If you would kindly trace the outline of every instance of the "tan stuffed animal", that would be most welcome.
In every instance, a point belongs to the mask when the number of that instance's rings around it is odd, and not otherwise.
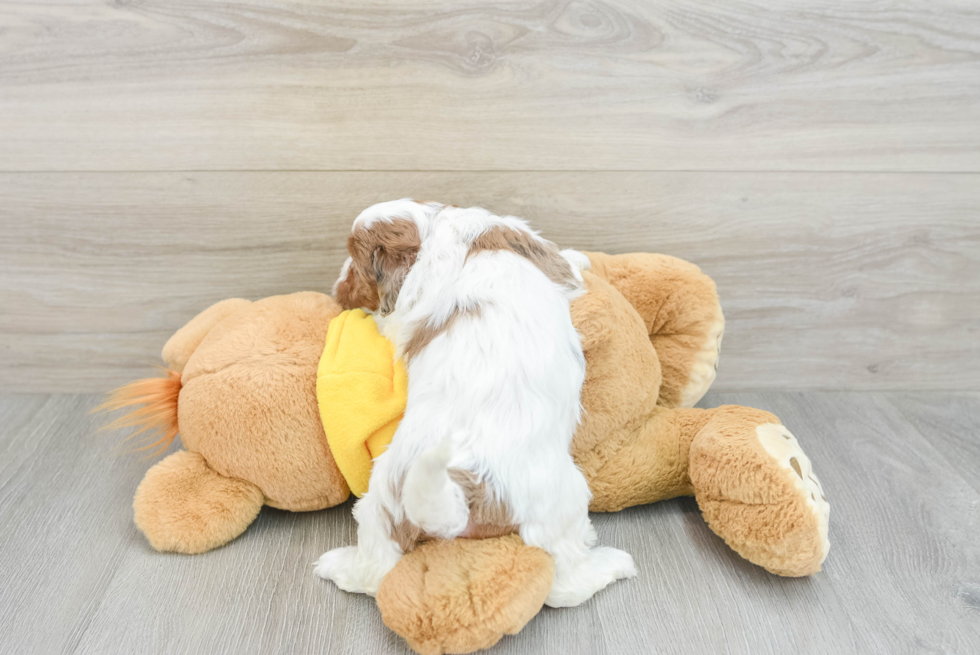
[[[583,420],[572,445],[573,456],[591,484],[593,511],[612,511],[683,495],[694,495],[709,526],[742,556],[778,575],[801,576],[817,572],[828,551],[827,526],[829,507],[807,458],[790,432],[769,412],[738,406],[691,410],[713,381],[724,322],[713,282],[694,265],[664,255],[588,253],[592,270],[584,273],[588,293],[572,303],[573,322],[581,334],[587,362]],[[317,368],[329,322],[342,310],[332,298],[311,291],[253,301],[231,299],[208,308],[176,333],[163,348],[168,376],[135,382],[117,391],[106,404],[110,410],[141,405],[113,425],[162,429],[164,445],[179,432],[184,448],[149,469],[134,498],[135,522],[155,549],[198,554],[225,544],[246,530],[264,504],[296,512],[332,507],[346,500],[350,491],[332,456],[321,425],[315,392]],[[503,634],[515,634],[541,609],[554,575],[550,556],[513,535],[489,539],[423,543],[405,556],[383,581],[376,598],[385,622],[420,653],[465,653],[494,645]]]

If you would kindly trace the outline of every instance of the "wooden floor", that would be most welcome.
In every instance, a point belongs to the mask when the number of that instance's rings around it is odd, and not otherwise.
[[[814,392],[810,393],[711,393],[701,404],[741,403],[776,412],[800,439],[821,478],[831,504],[830,553],[822,572],[808,579],[778,579],[738,557],[707,529],[693,500],[681,499],[594,517],[601,543],[630,550],[640,569],[639,578],[614,585],[580,608],[542,611],[518,636],[505,638],[492,653],[561,653],[568,655],[615,653],[845,654],[948,653],[968,655],[980,650],[980,395]],[[97,401],[91,395],[0,395],[0,653],[229,653],[408,653],[406,645],[383,625],[371,598],[346,594],[312,575],[312,562],[326,549],[354,542],[354,527],[349,505],[315,513],[295,514],[266,508],[247,533],[221,550],[198,556],[161,555],[151,550],[132,524],[130,499],[149,461],[110,451],[120,436],[94,432],[99,420],[87,414]]]

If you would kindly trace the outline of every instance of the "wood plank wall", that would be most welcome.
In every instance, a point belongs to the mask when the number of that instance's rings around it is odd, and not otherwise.
[[[375,201],[405,196],[481,205],[526,217],[560,245],[616,252],[655,250],[693,260],[718,281],[728,322],[717,389],[980,389],[980,5],[967,1],[853,3],[846,0],[702,3],[686,0],[377,2],[154,0],[0,2],[0,391],[100,391],[149,372],[166,337],[216,299],[329,288],[343,257],[344,236],[356,212]]]

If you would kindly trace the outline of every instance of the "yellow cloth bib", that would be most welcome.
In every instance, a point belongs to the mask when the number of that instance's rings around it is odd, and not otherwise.
[[[344,311],[330,322],[325,347],[318,366],[316,394],[323,427],[335,461],[354,495],[360,498],[367,490],[373,459],[386,450],[403,415],[407,400],[407,373],[403,363],[394,359],[394,346],[379,332],[373,317],[359,309]]]

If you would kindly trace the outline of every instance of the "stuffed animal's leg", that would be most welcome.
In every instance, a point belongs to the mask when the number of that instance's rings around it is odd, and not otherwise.
[[[392,511],[385,507],[378,496],[369,491],[355,505],[354,516],[358,524],[358,545],[334,549],[323,554],[316,564],[315,573],[322,578],[331,580],[340,588],[348,592],[375,595],[383,578],[398,562],[402,555],[402,550],[399,544],[392,539]]]
[[[214,326],[236,311],[250,304],[248,300],[233,298],[221,301],[209,307],[201,312],[176,332],[164,345],[162,353],[162,358],[169,368],[181,373],[190,356]]]
[[[223,476],[211,469],[200,455],[187,451],[179,451],[169,456],[149,469],[136,492],[134,500],[134,521],[155,549],[190,554],[204,552],[223,545],[240,535],[255,519],[263,504],[263,494],[256,486],[243,480]]]
[[[459,539],[424,543],[405,555],[383,580],[377,594],[377,602],[385,624],[406,640],[411,648],[424,655],[440,655],[444,653],[469,653],[494,646],[504,634],[516,634],[540,611],[554,581],[554,561],[545,551],[524,544],[517,535],[488,539]]]
[[[805,576],[819,571],[830,547],[827,536],[829,513],[829,505],[809,460],[796,439],[775,415],[760,410],[737,406],[723,406],[710,411],[711,417],[693,440],[690,451],[690,477],[698,503],[709,526],[742,556],[776,574],[787,576]]]
[[[714,282],[695,265],[671,256],[647,253],[611,255],[590,252],[591,272],[607,281],[622,294],[641,316],[660,361],[663,379],[658,404],[667,407],[693,407],[705,393],[715,378],[724,326],[724,319]]]
[[[708,409],[677,409],[655,408],[643,428],[603,454],[603,465],[590,473],[589,482],[593,492],[592,511],[612,511],[684,495],[694,495],[709,526],[743,557],[779,575],[802,576],[817,572],[828,551],[827,528],[829,506],[810,462],[797,441],[774,414],[739,405]]]

